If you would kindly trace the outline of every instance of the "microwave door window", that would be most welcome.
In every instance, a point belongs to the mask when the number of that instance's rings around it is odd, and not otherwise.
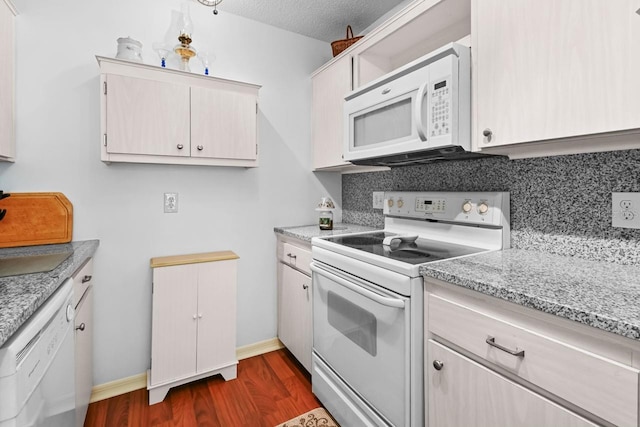
[[[408,97],[382,107],[376,108],[358,115],[353,118],[353,145],[355,148],[371,146],[385,142],[396,141],[412,137],[412,107],[413,97]]]

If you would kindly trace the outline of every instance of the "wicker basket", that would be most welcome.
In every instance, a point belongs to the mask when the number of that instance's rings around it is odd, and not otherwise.
[[[333,54],[334,57],[338,55],[343,51],[363,37],[363,36],[354,37],[352,29],[348,24],[346,32],[346,39],[338,40],[331,43]]]

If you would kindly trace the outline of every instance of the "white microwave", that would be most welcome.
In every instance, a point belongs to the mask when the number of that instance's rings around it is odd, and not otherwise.
[[[476,153],[470,153],[470,52],[468,47],[455,43],[451,43],[349,93],[345,98],[344,111],[344,160],[361,165],[397,166],[450,158],[478,157]]]

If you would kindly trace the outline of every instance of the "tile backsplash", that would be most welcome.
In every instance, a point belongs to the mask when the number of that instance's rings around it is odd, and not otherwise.
[[[384,222],[382,210],[372,209],[372,192],[396,190],[411,191],[509,191],[511,200],[511,246],[515,248],[535,250],[623,264],[640,264],[640,230],[611,227],[611,192],[640,192],[640,150],[621,151],[513,160],[502,157],[492,157],[474,160],[454,161],[396,168],[387,171],[342,175],[343,222],[380,227]]]

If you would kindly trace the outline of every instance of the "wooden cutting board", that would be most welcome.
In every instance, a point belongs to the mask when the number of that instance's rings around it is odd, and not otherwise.
[[[10,197],[0,200],[0,208],[7,211],[5,216],[0,222],[0,248],[5,247],[27,246],[70,242],[72,238],[73,214],[73,206],[63,193],[11,193]]]

